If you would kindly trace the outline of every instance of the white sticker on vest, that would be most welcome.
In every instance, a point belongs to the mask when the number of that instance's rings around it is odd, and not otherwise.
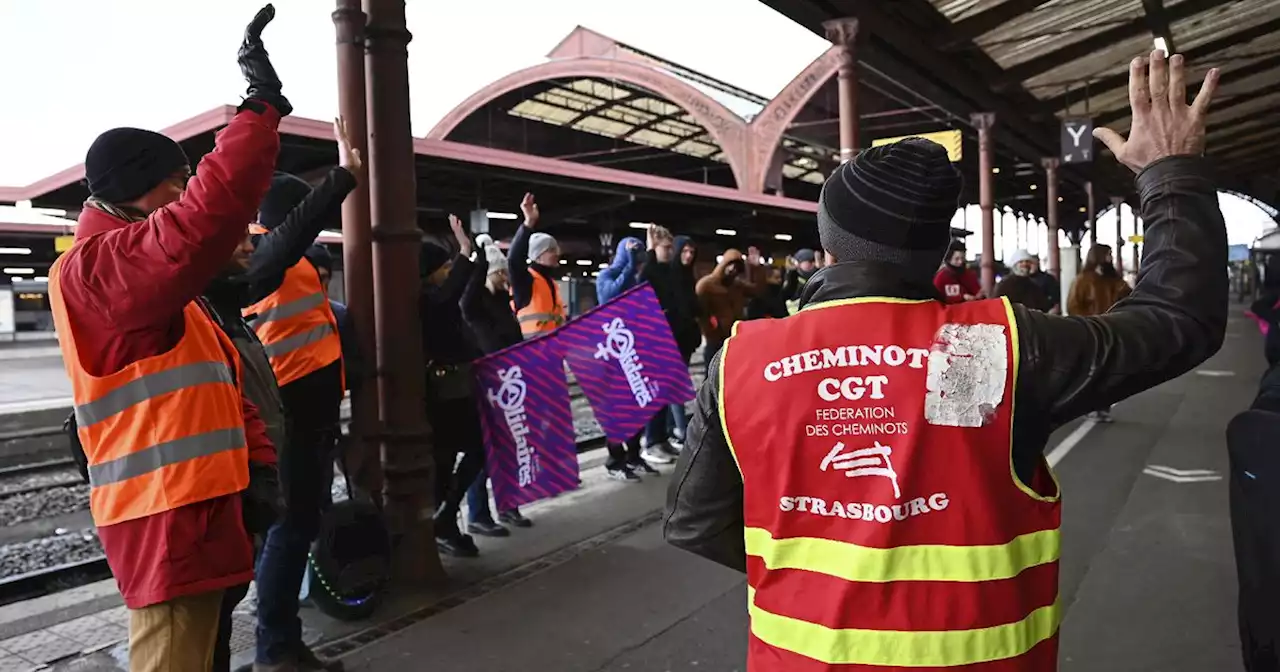
[[[929,354],[927,370],[927,388],[924,413],[926,421],[933,425],[961,427],[981,427],[991,419],[1003,398],[1008,366],[1006,328],[997,324],[948,324],[943,325],[936,334]]]

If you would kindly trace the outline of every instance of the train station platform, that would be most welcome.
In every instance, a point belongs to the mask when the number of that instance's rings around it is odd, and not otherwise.
[[[500,540],[478,539],[483,554],[476,560],[446,560],[450,583],[437,591],[392,595],[369,623],[340,623],[304,608],[307,636],[322,655],[341,656],[349,670],[384,670],[608,672],[682,670],[744,671],[747,627],[743,576],[668,546],[661,539],[660,513],[671,470],[635,485],[606,480],[598,453],[584,453],[583,488],[525,510],[537,525]],[[1241,669],[1235,623],[1235,575],[1227,507],[1225,425],[1250,403],[1264,365],[1258,328],[1235,307],[1223,351],[1191,373],[1116,405],[1113,425],[1076,421],[1054,433],[1048,450],[1064,489],[1062,670],[1069,672],[1188,672]],[[109,581],[35,601],[24,619],[15,615],[22,605],[0,607],[0,671],[35,669],[88,671],[124,669],[123,615]],[[250,663],[251,603],[237,617],[236,664]]]

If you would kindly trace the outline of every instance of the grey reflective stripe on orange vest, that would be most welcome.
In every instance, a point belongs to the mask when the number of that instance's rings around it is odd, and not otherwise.
[[[325,323],[302,333],[289,337],[268,345],[264,345],[264,350],[268,357],[275,358],[322,340],[334,333],[331,324]]]
[[[166,466],[197,458],[245,447],[246,441],[243,427],[234,427],[190,436],[159,444],[134,452],[113,460],[89,466],[90,485],[95,488],[113,484],[152,472]]]
[[[518,317],[518,321],[522,324],[528,322],[553,323],[558,325],[564,323],[564,318],[558,314],[548,313],[528,313]]]
[[[123,385],[95,400],[75,406],[74,411],[78,427],[83,428],[91,426],[146,400],[160,395],[203,384],[214,383],[234,384],[234,379],[228,363],[215,361],[205,361],[188,364],[142,376]]]
[[[303,314],[310,310],[324,305],[327,299],[323,292],[317,292],[271,308],[260,313],[250,321],[250,326],[256,329],[261,325],[273,321],[285,319]]]

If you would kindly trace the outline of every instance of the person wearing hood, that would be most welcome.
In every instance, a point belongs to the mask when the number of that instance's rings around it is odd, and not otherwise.
[[[678,286],[678,262],[675,252],[675,239],[669,229],[652,223],[647,229],[646,240],[646,259],[641,270],[641,280],[650,284],[666,319],[674,340],[681,319],[680,314],[681,305]],[[670,427],[670,412],[666,409],[654,415],[645,428],[644,439],[645,450],[652,455],[660,454],[674,458],[679,452]]]
[[[981,286],[977,273],[967,266],[965,258],[966,248],[960,241],[952,241],[946,251],[943,263],[934,276],[932,283],[948,304],[962,303],[980,298]]]
[[[755,284],[753,274],[758,266],[758,253],[753,253],[750,260],[746,259],[739,250],[731,248],[724,252],[713,272],[697,281],[696,291],[701,311],[700,324],[705,340],[704,359],[707,364],[731,334],[734,324],[745,317],[745,309],[749,298],[759,293],[759,286]]]
[[[1006,297],[1011,301],[1042,312],[1049,312],[1053,305],[1038,284],[1032,279],[1031,275],[1035,267],[1035,259],[1025,249],[1018,249],[1009,261],[1010,273],[1001,280],[996,288],[996,295]]]
[[[471,536],[461,533],[458,521],[462,502],[468,489],[484,468],[484,447],[481,420],[475,399],[472,362],[483,354],[470,327],[464,319],[461,305],[464,293],[475,276],[478,256],[473,252],[473,244],[458,217],[449,214],[450,226],[458,246],[456,255],[428,241],[422,245],[420,259],[421,292],[420,305],[421,334],[426,371],[427,416],[434,433],[434,453],[436,469],[435,500],[438,504],[435,514],[435,535],[441,552],[458,557],[476,557],[479,552]]]
[[[89,194],[75,226],[75,244],[50,267],[48,294],[63,360],[74,396],[73,439],[84,452],[90,477],[89,509],[105,556],[129,614],[129,665],[135,670],[207,670],[213,663],[224,595],[254,578],[253,543],[245,528],[246,492],[275,471],[276,452],[258,409],[244,388],[242,361],[199,298],[244,241],[245,229],[269,183],[280,144],[278,124],[291,110],[260,35],[275,13],[269,4],[256,14],[245,32],[237,60],[248,83],[247,94],[193,175],[189,158],[177,142],[159,133],[135,128],[115,128],[98,135],[85,155],[84,174]]]
[[[1176,99],[1183,59],[1173,56],[1171,78],[1162,52],[1154,52],[1149,70],[1139,59],[1131,67],[1134,121],[1128,142],[1103,128],[1095,133],[1135,175],[1146,232],[1146,254],[1134,292],[1104,315],[1063,317],[1041,313],[1001,298],[954,304],[942,302],[930,281],[947,246],[963,180],[941,145],[915,137],[864,151],[837,167],[820,192],[816,225],[831,264],[811,279],[801,297],[803,311],[785,319],[744,322],[711,363],[712,377],[699,391],[687,448],[669,487],[664,537],[676,546],[746,574],[751,632],[746,666],[754,672],[929,666],[1047,672],[1057,670],[1061,496],[1044,454],[1051,431],[1095,408],[1158,386],[1205,361],[1222,346],[1227,323],[1226,232],[1210,164],[1203,158],[1205,115],[1218,75],[1211,69],[1192,107]],[[921,638],[949,642],[921,658]],[[962,561],[938,561],[940,548]]]
[[[514,307],[525,340],[553,331],[568,319],[568,309],[558,286],[560,252],[558,242],[551,235],[535,230],[539,222],[540,212],[532,194],[526,193],[520,205],[524,220],[513,237],[509,250],[508,266]]]
[[[645,257],[644,244],[637,238],[625,237],[618,243],[613,260],[607,268],[601,270],[596,280],[597,304],[604,304],[640,283]],[[642,448],[643,430],[623,443],[607,442],[609,457],[606,463],[606,469],[610,478],[626,481],[639,481],[641,476],[636,472],[653,475],[660,473],[648,463],[669,464],[675,460],[656,446]]]
[[[701,311],[696,292],[696,279],[694,273],[694,265],[697,260],[697,247],[688,236],[675,236],[674,241],[674,253],[670,263],[673,273],[673,286],[675,298],[672,311],[668,313],[668,320],[672,327],[673,335],[687,367],[691,362],[691,358],[703,341],[702,331],[699,325]],[[684,404],[671,404],[670,409],[670,421],[668,444],[677,451],[683,449],[687,427],[687,412]]]
[[[797,251],[791,260],[793,265],[788,269],[783,284],[782,292],[785,297],[788,313],[793,314],[799,310],[799,299],[805,285],[808,281],[819,268],[817,255],[813,249],[804,248]]]
[[[523,338],[519,324],[511,308],[506,257],[488,234],[481,234],[475,241],[484,253],[478,255],[460,303],[462,314],[484,354],[491,354],[521,342]],[[482,470],[467,490],[468,532],[484,536],[509,537],[509,531],[499,523],[522,528],[532,527],[532,523],[516,508],[499,511],[496,524],[490,509],[486,470]]]
[[[339,165],[331,169],[316,188],[294,175],[277,173],[259,208],[257,225],[250,227],[254,249],[246,271],[233,279],[245,304],[241,311],[268,353],[286,411],[288,443],[281,457],[281,478],[286,496],[285,516],[269,531],[259,562],[256,665],[264,671],[315,667],[340,670],[340,663],[319,661],[303,641],[298,598],[306,571],[309,548],[319,531],[322,512],[329,502],[328,490],[340,424],[340,405],[345,392],[343,350],[339,323],[328,298],[321,270],[304,257],[321,231],[339,224],[342,202],[354,188],[363,162],[347,135],[344,120],[335,119],[334,132],[339,149]]]

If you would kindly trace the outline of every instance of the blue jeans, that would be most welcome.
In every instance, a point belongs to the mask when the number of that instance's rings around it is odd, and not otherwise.
[[[672,424],[674,434],[683,441],[687,435],[688,418],[685,404],[680,404],[674,404],[670,405],[670,413]]]
[[[644,433],[645,445],[652,446],[676,436],[683,441],[687,428],[687,413],[683,404],[671,404],[669,407],[660,411],[646,424]]]
[[[467,517],[469,523],[483,522],[488,523],[494,523],[489,504],[489,494],[487,486],[487,469],[482,469],[479,475],[467,490],[466,497],[468,510]]]
[[[323,390],[331,385],[334,392],[339,389],[335,368],[332,377],[328,367],[281,388],[281,395],[287,409],[310,408],[308,412],[289,414],[288,445],[278,455],[280,475],[285,498],[286,509],[283,518],[270,528],[257,562],[256,575],[258,598],[256,662],[263,664],[279,664],[292,658],[302,645],[302,625],[298,614],[300,589],[307,566],[310,547],[319,530],[322,512],[330,500],[334,448],[338,421],[338,395],[332,395],[332,407],[317,396],[315,384],[298,384],[324,381]],[[321,381],[307,381],[315,375]]]

